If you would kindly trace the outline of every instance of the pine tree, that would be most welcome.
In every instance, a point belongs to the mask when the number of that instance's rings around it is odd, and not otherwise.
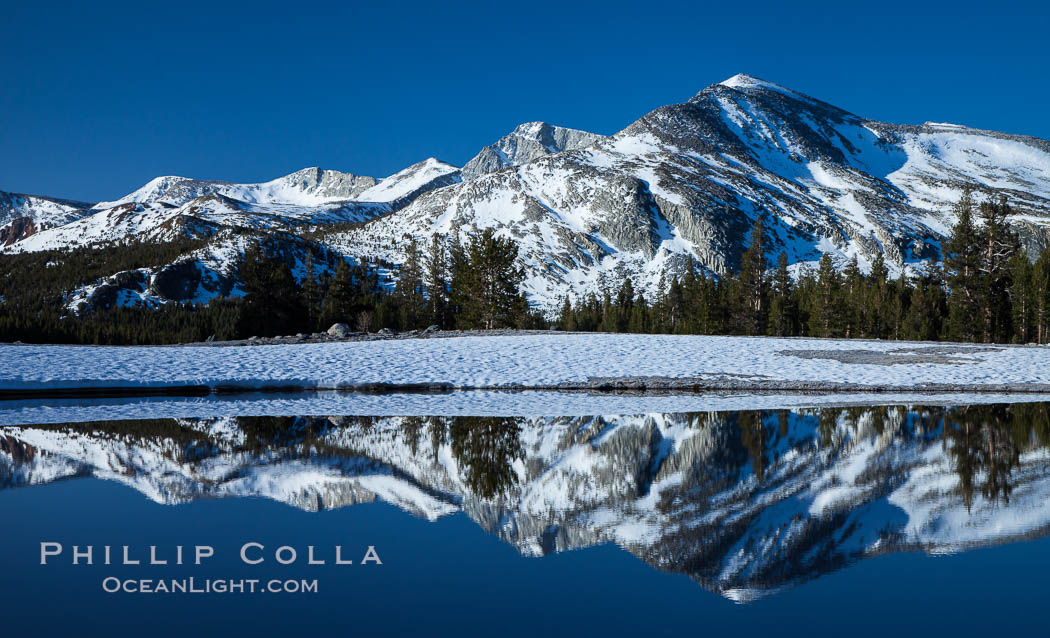
[[[331,325],[337,323],[345,323],[349,324],[353,322],[354,302],[355,295],[354,284],[349,264],[343,259],[339,259],[335,272],[330,282],[322,304],[322,325]]]
[[[300,304],[301,293],[288,264],[284,259],[257,244],[253,244],[246,250],[238,269],[245,294],[239,326],[240,331],[265,336],[284,335],[295,331],[300,327],[303,314]]]
[[[571,304],[567,294],[564,298],[560,314],[558,325],[565,331],[576,331],[578,327],[576,319],[576,313]]]
[[[810,331],[813,336],[826,337],[840,336],[842,320],[841,288],[842,284],[840,276],[834,268],[830,254],[825,253],[819,263],[812,314],[810,320]]]
[[[457,314],[455,319],[457,327],[490,329],[516,326],[521,318],[521,310],[519,289],[524,278],[524,271],[517,263],[517,247],[513,240],[497,237],[493,229],[487,228],[480,235],[473,237],[467,246],[455,245],[452,257],[452,277],[450,295]]]
[[[882,251],[876,253],[868,280],[868,288],[865,297],[865,315],[867,319],[865,327],[865,334],[871,337],[879,339],[886,339],[890,335],[892,322],[892,314],[891,291],[888,276],[888,272]]]
[[[302,293],[301,304],[304,308],[309,332],[318,331],[321,310],[322,292],[315,269],[312,254],[308,253],[306,259],[305,272],[301,287]]]
[[[1012,335],[1010,298],[1009,294],[1011,274],[1009,263],[1014,254],[1019,250],[1019,241],[1006,220],[1012,212],[1004,197],[998,203],[984,202],[980,208],[983,226],[979,234],[980,238],[981,314],[983,318],[983,339],[987,344],[1009,341]]]
[[[684,323],[683,319],[684,315],[685,301],[683,288],[679,281],[677,276],[672,278],[664,306],[666,321],[662,327],[666,332],[671,333],[680,334],[684,332]]]
[[[626,331],[635,334],[645,334],[651,332],[651,319],[647,302],[643,295],[639,294],[637,298],[633,302],[631,308]]]
[[[979,235],[973,219],[973,203],[971,190],[966,188],[956,208],[957,221],[948,240],[944,257],[948,284],[951,294],[949,305],[949,338],[959,341],[968,342],[975,341],[982,334],[981,289]]]
[[[887,311],[889,330],[888,338],[897,340],[906,339],[904,324],[910,303],[912,289],[903,271],[900,277],[892,281]]]
[[[634,288],[630,277],[624,279],[618,292],[615,303],[616,304],[615,315],[615,331],[621,333],[629,332],[629,324],[635,299]]]
[[[1010,301],[1012,312],[1012,323],[1014,331],[1014,340],[1019,343],[1029,343],[1036,340],[1037,307],[1037,298],[1035,269],[1028,257],[1023,251],[1018,251],[1010,260],[1009,268],[1011,272]]]
[[[854,255],[843,273],[843,336],[847,338],[861,337],[863,332],[861,325],[864,312],[864,302],[865,278],[859,267],[858,258]]]
[[[444,239],[435,233],[431,239],[429,253],[426,261],[424,283],[428,300],[428,308],[432,324],[444,327],[450,325],[449,305],[447,253]]]
[[[747,335],[756,335],[765,334],[769,311],[768,282],[766,277],[765,238],[765,227],[764,216],[760,215],[756,220],[749,235],[749,243],[741,258],[741,267],[736,280],[739,284],[738,297],[740,312],[738,318],[742,332]]]
[[[1042,344],[1050,342],[1050,249],[1042,250],[1042,252],[1033,269],[1033,286],[1036,341]]]
[[[398,278],[393,291],[393,297],[397,308],[398,330],[409,330],[420,326],[425,305],[423,273],[418,246],[414,240],[410,240],[406,248],[405,258],[399,269]]]
[[[788,260],[785,252],[781,252],[778,257],[777,269],[773,277],[768,326],[768,334],[772,336],[793,336],[797,334],[797,314],[793,297],[793,288],[790,274],[788,270]]]
[[[939,283],[939,279],[936,275],[932,277],[919,277],[910,296],[908,308],[905,315],[903,329],[903,338],[912,340],[929,341],[937,340],[940,336],[943,313],[943,295]]]

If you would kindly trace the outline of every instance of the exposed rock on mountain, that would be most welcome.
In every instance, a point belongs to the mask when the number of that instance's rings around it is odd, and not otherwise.
[[[18,242],[43,230],[67,224],[87,214],[91,204],[82,202],[0,191],[0,247]]]
[[[568,150],[574,150],[588,146],[605,137],[599,135],[579,130],[555,126],[542,122],[530,122],[519,125],[510,133],[491,145],[485,147],[462,168],[463,179],[469,180],[490,172],[527,163],[544,156]]]
[[[315,206],[329,202],[349,200],[376,184],[375,178],[313,167],[304,169],[265,183],[247,184],[237,184],[219,181],[199,180],[175,176],[167,176],[155,178],[139,189],[115,201],[98,203],[94,208],[99,210],[130,203],[148,204],[161,203],[177,206],[181,206],[197,198],[209,195],[221,195],[247,203],[268,204],[289,204],[303,206]]]

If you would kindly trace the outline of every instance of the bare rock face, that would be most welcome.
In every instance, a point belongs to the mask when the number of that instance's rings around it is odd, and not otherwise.
[[[0,229],[0,245],[9,245],[35,234],[37,230],[34,220],[30,217],[20,217],[11,221]]]
[[[323,198],[337,200],[346,200],[353,199],[378,182],[374,177],[356,175],[349,173],[312,167],[291,174],[279,179],[290,188]]]
[[[508,167],[520,165],[550,154],[586,147],[603,138],[603,136],[579,130],[555,126],[542,122],[529,122],[520,125],[512,132],[484,149],[464,166],[461,172],[464,180],[473,179],[481,175]]]
[[[7,246],[33,235],[42,230],[72,222],[86,215],[91,205],[83,202],[0,191],[0,246]]]

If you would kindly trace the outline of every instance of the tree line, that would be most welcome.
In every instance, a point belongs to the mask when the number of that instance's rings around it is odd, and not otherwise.
[[[412,242],[393,286],[382,286],[380,272],[391,267],[382,263],[354,263],[311,247],[298,251],[287,243],[262,237],[248,245],[237,266],[237,276],[243,295],[215,299],[206,304],[170,302],[156,307],[129,306],[87,307],[76,313],[67,308],[70,291],[114,273],[163,266],[204,244],[197,241],[119,244],[0,256],[0,342],[112,344],[119,345],[182,343],[319,332],[338,322],[360,331],[423,329],[435,324],[444,329],[513,329],[546,328],[548,324],[539,313],[531,309],[521,288],[525,272],[517,263],[517,245],[488,229],[463,242],[434,236],[425,250]]]
[[[339,260],[333,272],[315,272],[314,264],[308,258],[301,285],[293,274],[289,260],[257,248],[247,251],[240,269],[241,283],[245,291],[238,333],[242,336],[252,335],[265,336],[318,332],[338,323],[346,323],[351,330],[366,332],[387,328],[396,331],[420,330],[435,325],[445,329],[512,329],[547,328],[547,323],[539,313],[531,309],[521,287],[525,274],[517,261],[517,246],[512,240],[498,236],[488,228],[464,243],[434,235],[425,251],[414,241],[409,242],[394,285],[388,288],[383,286],[376,266]]]
[[[202,304],[168,303],[156,308],[118,306],[72,313],[65,307],[69,291],[117,271],[164,266],[203,242],[139,243],[0,256],[0,341],[119,344],[178,343],[319,332],[338,322],[358,331],[413,330],[435,325],[445,329],[542,329],[552,326],[539,311],[530,307],[521,287],[525,277],[514,242],[487,229],[464,241],[434,235],[424,247],[410,240],[402,264],[355,263],[319,250],[295,251],[265,237],[249,245],[238,265],[238,281],[244,294]],[[1006,221],[1013,211],[1004,199],[975,204],[968,190],[957,205],[957,222],[943,246],[943,261],[917,276],[892,278],[880,252],[865,273],[855,257],[841,272],[826,253],[815,268],[791,273],[786,253],[780,252],[772,269],[765,219],[761,215],[752,228],[736,273],[707,277],[696,266],[659,284],[660,293],[650,300],[627,277],[617,289],[564,301],[554,325],[564,330],[643,333],[796,336],[1006,343],[1050,342],[1050,251],[1043,251],[1033,263]]]
[[[779,253],[774,270],[768,268],[768,240],[763,216],[752,227],[737,273],[721,277],[707,277],[694,268],[657,286],[663,293],[650,301],[626,278],[617,290],[576,300],[564,299],[558,321],[563,330],[645,333],[794,336],[1006,343],[1050,342],[1050,251],[1044,250],[1033,263],[1006,221],[1013,212],[1005,199],[975,204],[968,189],[956,207],[958,220],[944,246],[944,261],[918,276],[892,278],[880,252],[865,273],[855,257],[841,272],[835,268],[831,256],[825,253],[817,267],[791,276],[786,253]]]

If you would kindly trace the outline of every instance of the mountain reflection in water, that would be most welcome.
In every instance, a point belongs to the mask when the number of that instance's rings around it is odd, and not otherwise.
[[[158,502],[175,504],[203,498],[249,496],[272,498],[310,511],[381,499],[430,520],[460,511],[528,556],[613,542],[661,570],[685,574],[706,588],[740,601],[807,580],[871,555],[915,549],[941,553],[1044,535],[1050,526],[1050,403],[956,407],[867,407],[575,417],[256,417],[102,422],[0,429],[0,487],[17,487],[88,475],[123,482]]]

